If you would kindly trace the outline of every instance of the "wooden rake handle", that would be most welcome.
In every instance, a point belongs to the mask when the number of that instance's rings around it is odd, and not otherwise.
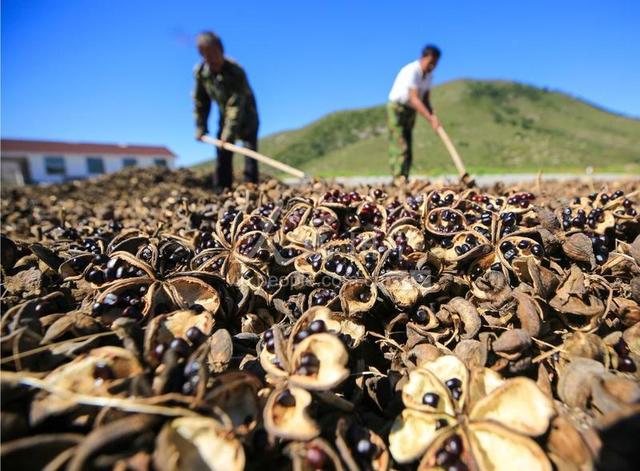
[[[230,143],[226,143],[218,139],[206,135],[201,137],[201,141],[224,149],[233,152],[241,154],[245,156],[256,160],[281,171],[302,179],[308,176],[302,171],[259,153],[253,150],[238,146]]]
[[[459,173],[461,178],[466,176],[467,172],[463,162],[456,149],[443,127],[439,126],[437,129],[437,133],[443,142],[449,153]]]

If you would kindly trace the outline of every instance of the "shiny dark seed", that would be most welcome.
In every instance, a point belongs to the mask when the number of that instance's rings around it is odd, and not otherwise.
[[[438,406],[439,400],[439,395],[435,393],[425,393],[422,399],[423,404],[427,405],[431,407],[435,408]]]
[[[369,457],[375,454],[377,450],[377,448],[370,440],[366,439],[362,439],[357,442],[356,449],[359,454],[364,456]]]
[[[204,333],[197,327],[193,326],[187,330],[185,336],[186,334],[187,339],[193,343],[194,344],[198,344],[202,342],[206,337]]]
[[[184,357],[188,355],[190,350],[189,344],[183,339],[179,337],[175,337],[170,343],[169,347],[174,351],[180,356]]]
[[[309,326],[308,328],[310,332],[314,334],[317,333],[325,332],[326,330],[326,325],[324,321],[322,320],[314,320]]]
[[[293,395],[290,390],[286,389],[279,394],[279,395],[276,400],[278,404],[284,407],[293,407],[296,405],[296,401],[294,396]]]
[[[629,357],[621,357],[619,360],[618,369],[619,371],[632,373],[636,371],[637,369],[636,365],[633,360]]]
[[[96,379],[109,380],[114,379],[115,376],[113,371],[107,363],[103,361],[99,361],[94,365],[93,376]]]
[[[444,447],[445,451],[456,457],[460,455],[463,449],[463,445],[461,437],[458,435],[454,435],[444,442]]]

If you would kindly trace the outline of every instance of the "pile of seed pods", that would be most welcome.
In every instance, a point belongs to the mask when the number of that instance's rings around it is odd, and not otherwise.
[[[187,170],[134,169],[88,181],[3,190],[1,252],[1,460],[6,469],[222,470],[263,469],[320,470],[634,470],[640,416],[640,181],[612,183],[555,182],[470,189],[444,182],[414,181],[403,186],[346,187],[318,180],[297,188],[271,180],[218,194],[210,191],[210,177]]]

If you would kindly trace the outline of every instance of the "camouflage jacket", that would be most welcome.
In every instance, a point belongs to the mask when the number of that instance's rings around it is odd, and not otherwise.
[[[244,71],[241,66],[226,57],[221,72],[216,74],[211,71],[206,63],[197,64],[194,71],[196,83],[193,95],[197,134],[208,134],[208,119],[213,99],[218,105],[220,114],[219,129],[219,137],[228,142],[232,142],[239,138],[249,138],[253,134],[257,133],[258,125],[258,116],[255,98]]]

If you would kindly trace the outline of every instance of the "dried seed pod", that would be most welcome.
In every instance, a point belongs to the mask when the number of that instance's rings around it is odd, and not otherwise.
[[[341,457],[350,471],[356,471],[362,468],[368,468],[377,471],[385,471],[389,469],[390,463],[390,456],[385,444],[381,437],[372,431],[353,422],[342,417],[338,422],[336,429],[336,445]]]
[[[222,426],[217,420],[206,417],[180,417],[167,423],[157,437],[154,455],[154,466],[160,471],[175,471],[183,469],[204,470],[243,470],[245,466],[245,456],[242,444],[227,431]]]
[[[497,353],[514,353],[521,352],[530,347],[532,342],[530,333],[522,329],[513,329],[503,332],[492,344],[492,349]]]
[[[459,318],[461,321],[463,326],[464,332],[461,336],[462,339],[470,339],[475,337],[480,330],[481,322],[480,317],[476,308],[471,302],[460,297],[456,297],[448,302],[445,308],[447,310],[455,317]]]
[[[264,407],[263,418],[265,428],[271,433],[279,437],[292,440],[309,440],[314,438],[319,435],[320,430],[317,424],[309,415],[307,410],[311,403],[312,399],[311,394],[302,388],[294,387],[277,388],[271,393]]]
[[[575,233],[567,238],[567,240],[562,244],[562,248],[565,254],[574,261],[581,262],[588,262],[592,267],[595,266],[595,257],[591,240],[585,233]]]
[[[456,346],[454,350],[455,355],[463,361],[467,368],[472,369],[484,367],[487,361],[487,357],[488,353],[486,345],[480,341],[468,339],[469,340],[461,340]]]
[[[229,333],[226,329],[219,329],[207,341],[209,349],[207,358],[210,369],[215,373],[219,373],[226,370],[233,355],[233,345],[231,337]]]
[[[107,346],[94,349],[88,353],[76,358],[72,361],[61,366],[49,373],[44,379],[50,389],[68,393],[59,395],[44,393],[40,393],[32,405],[30,415],[32,423],[38,423],[50,416],[60,414],[79,405],[73,398],[73,394],[87,394],[107,397],[111,396],[111,387],[125,379],[141,374],[143,370],[138,359],[125,349],[118,347]]]

